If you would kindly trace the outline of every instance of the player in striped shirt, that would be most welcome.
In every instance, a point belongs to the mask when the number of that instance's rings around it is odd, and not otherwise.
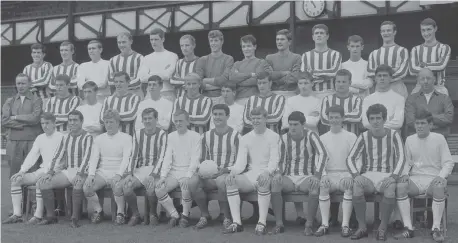
[[[328,47],[329,31],[328,27],[323,24],[317,24],[312,29],[312,37],[315,43],[315,47],[313,50],[306,52],[302,55],[302,60],[301,71],[309,71],[314,77],[313,83],[314,82],[313,90],[318,98],[322,99],[327,96],[334,93],[334,79],[337,72],[340,68],[342,59],[341,53]]]
[[[80,218],[81,208],[84,197],[83,192],[83,187],[87,174],[87,166],[93,153],[93,137],[82,129],[84,118],[82,113],[78,111],[73,111],[68,114],[68,123],[70,132],[63,137],[52,159],[50,167],[48,168],[47,175],[38,183],[42,193],[47,214],[46,218],[38,224],[51,224],[57,222],[57,219],[54,215],[55,201],[53,189],[73,187],[72,194],[72,206],[71,227],[75,228],[79,227],[78,221]]]
[[[185,110],[189,115],[190,129],[200,134],[202,134],[209,130],[209,123],[211,115],[212,100],[208,97],[201,95],[203,94],[198,93],[202,83],[200,76],[195,73],[189,73],[185,78],[185,83],[187,91],[185,95],[176,99],[174,103],[173,108],[172,114],[174,114],[177,109]]]
[[[303,113],[298,111],[294,111],[288,116],[289,132],[281,136],[279,172],[272,178],[272,205],[275,215],[276,221],[276,225],[272,232],[275,234],[284,232],[283,215],[283,200],[282,193],[297,191],[308,193],[307,218],[304,233],[307,237],[313,235],[313,222],[318,209],[319,201],[319,189],[321,177],[328,159],[328,154],[323,144],[317,134],[304,128],[306,119]]]
[[[194,54],[194,50],[196,46],[196,42],[194,36],[187,34],[180,37],[180,47],[184,58],[177,61],[175,72],[173,76],[170,80],[170,84],[171,84],[175,87],[176,97],[180,97],[184,95],[186,91],[185,86],[185,77],[190,73],[196,73],[196,64],[199,57]]]
[[[396,184],[400,176],[404,169],[405,163],[404,149],[401,138],[398,132],[384,127],[387,117],[387,111],[386,107],[380,104],[374,104],[369,107],[366,114],[371,126],[369,130],[359,135],[348,156],[347,161],[348,168],[354,179],[353,190],[353,203],[359,227],[357,231],[351,236],[351,240],[357,240],[368,236],[366,221],[366,204],[365,195],[370,195],[376,192],[384,195],[381,204],[381,221],[376,236],[376,240],[386,240],[386,236],[387,226],[392,212],[396,204]],[[357,166],[357,159],[362,158],[362,167],[360,171]]]
[[[46,54],[46,48],[43,44],[36,43],[31,46],[31,55],[34,63],[28,65],[24,68],[23,73],[27,75],[32,81],[32,93],[35,94],[43,100],[43,104],[45,104],[47,100],[50,96],[49,93],[48,86],[52,78],[53,67],[51,63],[44,61],[44,58]]]
[[[408,73],[409,67],[409,54],[407,49],[395,43],[395,36],[397,32],[396,26],[394,22],[388,21],[384,21],[381,25],[380,29],[380,33],[382,37],[383,41],[383,46],[378,49],[371,52],[368,59],[367,75],[371,78],[374,78],[377,67],[383,64],[390,66],[394,72],[391,87],[393,90],[405,98],[408,96],[407,89],[405,85],[403,80]]]
[[[114,84],[116,89],[114,94],[106,98],[105,98],[101,112],[101,118],[107,109],[113,109],[119,111],[120,121],[120,126],[121,132],[126,133],[133,136],[135,130],[134,126],[140,99],[138,95],[128,92],[129,79],[129,75],[125,72],[118,72],[114,74]]]
[[[325,97],[322,102],[321,111],[321,123],[326,125],[326,130],[329,131],[330,125],[328,115],[328,109],[333,106],[337,105],[343,107],[345,111],[345,114],[343,123],[344,129],[357,135],[359,135],[359,127],[361,122],[362,116],[362,105],[363,101],[360,97],[350,92],[350,88],[352,80],[352,75],[347,69],[342,69],[337,72],[335,79],[335,94],[330,95]]]
[[[436,78],[435,88],[437,91],[448,95],[448,91],[445,85],[446,68],[450,59],[451,49],[449,45],[442,43],[436,40],[437,24],[432,18],[426,18],[420,24],[420,28],[424,43],[413,48],[410,57],[410,73],[416,76],[420,72],[421,68],[427,68],[433,71]],[[417,83],[416,87],[412,91],[412,93],[417,93],[420,89],[420,85]]]
[[[140,66],[144,56],[132,50],[133,36],[128,32],[122,32],[117,37],[117,43],[120,53],[109,60],[109,83],[112,95],[115,90],[114,78],[114,74],[121,71],[126,72],[129,76],[130,79],[129,84],[129,91],[137,95],[142,98],[146,95],[141,91],[140,86],[141,82],[138,76],[138,71]]]
[[[244,131],[245,134],[252,130],[253,126],[250,113],[253,109],[257,107],[261,107],[267,111],[267,127],[273,131],[279,134],[280,126],[280,122],[283,115],[285,106],[286,100],[284,96],[273,93],[271,89],[272,85],[272,82],[267,72],[259,74],[257,83],[259,92],[259,94],[250,97],[245,106],[243,118],[245,126]]]
[[[234,163],[237,156],[241,135],[235,130],[227,124],[228,119],[231,114],[229,107],[225,104],[216,104],[212,109],[213,121],[216,127],[206,132],[202,136],[202,145],[200,161],[211,160],[217,163],[219,172],[210,178],[197,177],[192,177],[189,182],[189,186],[192,197],[196,202],[201,212],[201,216],[199,221],[195,226],[198,230],[207,226],[208,222],[211,218],[208,208],[208,201],[206,193],[208,191],[218,190],[218,198],[220,209],[224,215],[223,223],[223,227],[226,228],[232,223],[229,205],[227,199],[226,186],[225,184],[226,178]]]
[[[72,94],[78,96],[77,79],[77,72],[79,64],[73,61],[73,56],[75,52],[75,47],[71,42],[65,41],[60,44],[60,54],[62,59],[62,63],[58,65],[53,67],[53,77],[50,82],[49,87],[52,93],[56,92],[55,91],[55,78],[59,75],[64,74],[70,77],[71,81],[69,87]]]
[[[56,95],[48,100],[44,107],[44,111],[53,113],[56,117],[56,130],[63,133],[68,133],[68,114],[73,111],[81,104],[81,100],[79,97],[69,93],[70,77],[64,74],[61,75],[58,75],[55,79]]]
[[[140,214],[138,210],[137,197],[135,190],[144,186],[146,189],[150,210],[150,215],[145,215],[145,222],[155,226],[159,224],[159,219],[157,213],[157,208],[158,200],[155,193],[155,185],[159,178],[159,175],[164,157],[167,144],[167,133],[156,126],[158,119],[158,112],[153,108],[148,108],[142,111],[141,117],[144,128],[136,132],[133,139],[133,151],[127,171],[128,175],[117,184],[119,190],[123,191],[124,198],[131,209],[133,214],[128,223],[129,226],[133,226],[141,222]]]

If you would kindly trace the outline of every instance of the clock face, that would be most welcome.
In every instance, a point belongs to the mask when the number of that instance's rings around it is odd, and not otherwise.
[[[310,17],[315,18],[322,14],[325,8],[325,0],[304,0],[303,3],[303,9],[306,15]]]

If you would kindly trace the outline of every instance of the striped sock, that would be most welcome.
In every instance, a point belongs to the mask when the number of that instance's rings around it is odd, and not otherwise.
[[[330,206],[330,198],[329,194],[324,196],[320,195],[319,198],[319,207],[321,212],[322,224],[323,225],[325,226],[329,226],[329,222]]]
[[[240,211],[241,205],[241,201],[238,189],[228,189],[227,192],[228,201],[231,212],[232,217],[233,221],[234,222],[240,225],[242,224],[241,220]]]
[[[36,203],[37,201],[36,210],[34,216],[38,218],[42,218],[43,217],[44,209],[44,204],[42,195],[41,191],[37,186],[36,191]]]
[[[259,220],[258,222],[262,223],[265,225],[266,225],[266,221],[271,198],[271,194],[270,190],[268,191],[262,191],[258,190],[258,194],[259,214]]]
[[[412,219],[411,220],[410,209],[410,202],[408,196],[406,196],[402,198],[397,198],[397,203],[401,216],[404,226],[411,230],[413,230]]]
[[[19,186],[11,186],[11,193],[13,208],[13,214],[17,216],[22,216],[22,188]]]
[[[445,198],[439,199],[433,198],[432,207],[433,218],[433,222],[432,229],[436,229],[434,228],[440,229],[441,222],[444,210],[445,210]]]
[[[179,218],[178,212],[177,211],[173,204],[173,202],[169,195],[167,194],[166,193],[163,197],[159,198],[159,202],[170,215],[170,216],[175,218]]]

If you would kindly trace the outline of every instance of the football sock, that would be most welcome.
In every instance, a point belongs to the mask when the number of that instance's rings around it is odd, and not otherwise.
[[[120,213],[124,215],[125,213],[125,201],[124,196],[114,196],[115,201],[117,206],[117,214],[119,214]]]
[[[72,218],[79,220],[82,209],[81,205],[82,205],[84,197],[84,195],[83,190],[79,189],[73,189],[72,194]]]
[[[46,209],[46,217],[51,218],[55,217],[54,216],[55,204],[55,200],[53,188],[48,190],[42,190],[41,192],[43,199],[44,205]]]
[[[319,207],[321,212],[322,224],[322,225],[327,226],[329,226],[329,220],[330,208],[331,204],[330,202],[330,198],[329,194],[326,196],[319,196]]]
[[[149,195],[148,197],[148,201],[150,210],[150,214],[155,215],[157,215],[157,210],[158,200],[156,196],[157,195]]]
[[[258,190],[258,195],[259,213],[259,222],[264,224],[265,226],[269,207],[271,199],[271,193],[270,191],[266,191],[262,192]]]
[[[294,202],[294,204],[296,211],[298,217],[305,218],[304,210],[303,205],[303,203],[301,202]]]
[[[190,195],[183,195],[183,192],[182,194],[182,199],[183,211],[183,215],[188,216],[189,216],[192,204],[192,197],[191,199]]]
[[[137,196],[132,190],[131,192],[125,193],[124,196],[125,200],[127,203],[129,207],[132,211],[133,215],[137,215],[139,214],[137,200]]]
[[[38,218],[42,218],[43,217],[44,209],[44,205],[41,191],[37,186],[36,189],[36,202],[37,202],[36,206],[36,210],[34,216]]]
[[[94,193],[94,195],[89,197],[87,197],[88,203],[88,204],[92,206],[95,212],[99,212],[99,214],[103,210],[99,200],[99,198],[97,194],[98,193]]]
[[[359,229],[365,229],[367,228],[366,221],[366,206],[367,208],[365,197],[363,196],[353,196],[353,200],[352,201],[359,227]]]
[[[223,213],[224,217],[229,218],[229,219],[232,218],[230,209],[229,204],[227,201],[220,201],[219,204],[220,207],[220,211],[224,212]]]
[[[411,220],[410,209],[410,201],[407,195],[403,198],[398,198],[397,201],[397,205],[399,209],[404,226],[411,230],[413,230],[412,219]]]
[[[22,216],[22,188],[19,186],[11,186],[11,193],[13,208],[13,214],[17,216]]]
[[[198,206],[201,212],[201,216],[203,217],[207,217],[209,216],[208,205],[208,201],[206,195],[206,194],[202,188],[198,188],[193,194],[193,198]],[[220,211],[222,210],[220,205]]]
[[[349,223],[351,216],[353,208],[352,207],[352,197],[351,193],[349,194],[345,194],[344,192],[344,195],[342,203],[342,227],[349,227]],[[331,207],[332,209],[332,206]]]
[[[380,205],[381,215],[381,222],[379,226],[379,230],[386,230],[387,228],[388,223],[390,219],[391,215],[396,203],[396,199],[394,198],[388,198],[384,196]]]
[[[272,192],[271,195],[271,202],[273,211],[274,211],[276,223],[277,226],[282,225],[284,225],[283,218],[283,203],[282,193],[280,192]]]
[[[175,218],[179,218],[178,212],[177,211],[173,204],[173,202],[169,195],[167,194],[166,194],[161,198],[159,198],[159,202],[165,209],[170,215],[170,216]]]
[[[330,220],[335,221],[339,220],[338,219],[340,203],[338,202],[331,202],[330,205],[330,218],[331,216]]]
[[[319,204],[319,199],[318,195],[309,195],[308,197],[307,214],[306,218],[307,218],[306,226],[312,227],[313,225],[314,220],[317,213],[318,208]]]
[[[228,204],[229,202],[230,209],[232,216],[233,222],[236,223],[240,225],[242,224],[241,220],[240,213],[241,202],[239,193],[238,189],[229,189],[227,190]]]
[[[444,210],[445,210],[445,198],[441,199],[439,199],[433,198],[432,206],[433,222],[432,229],[436,229],[434,228],[440,229],[440,226]]]

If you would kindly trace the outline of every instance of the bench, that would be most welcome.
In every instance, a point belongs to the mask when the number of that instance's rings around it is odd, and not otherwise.
[[[30,185],[32,186],[26,186],[25,189],[27,195],[24,197],[26,202],[25,207],[25,221],[27,221],[29,220],[29,216],[33,213],[32,207],[36,199],[36,186],[34,185]],[[57,191],[62,189],[55,189],[54,192],[56,196],[55,199],[57,202],[61,201],[65,202],[65,197],[62,196],[65,195]],[[70,214],[71,216],[71,212],[70,210]]]
[[[428,216],[428,211],[432,211],[432,209],[428,202],[430,200],[433,198],[426,195],[420,195],[413,198],[410,198],[411,206],[411,217],[413,221],[414,219],[414,214],[417,212],[422,212],[424,213],[424,217],[422,221],[427,228]],[[448,200],[448,196],[447,194],[445,201],[445,208],[443,212],[442,219],[442,228],[444,237],[446,237],[447,227],[447,223],[448,219],[447,216]],[[414,203],[414,200],[421,200],[425,203],[420,207],[413,207]]]

